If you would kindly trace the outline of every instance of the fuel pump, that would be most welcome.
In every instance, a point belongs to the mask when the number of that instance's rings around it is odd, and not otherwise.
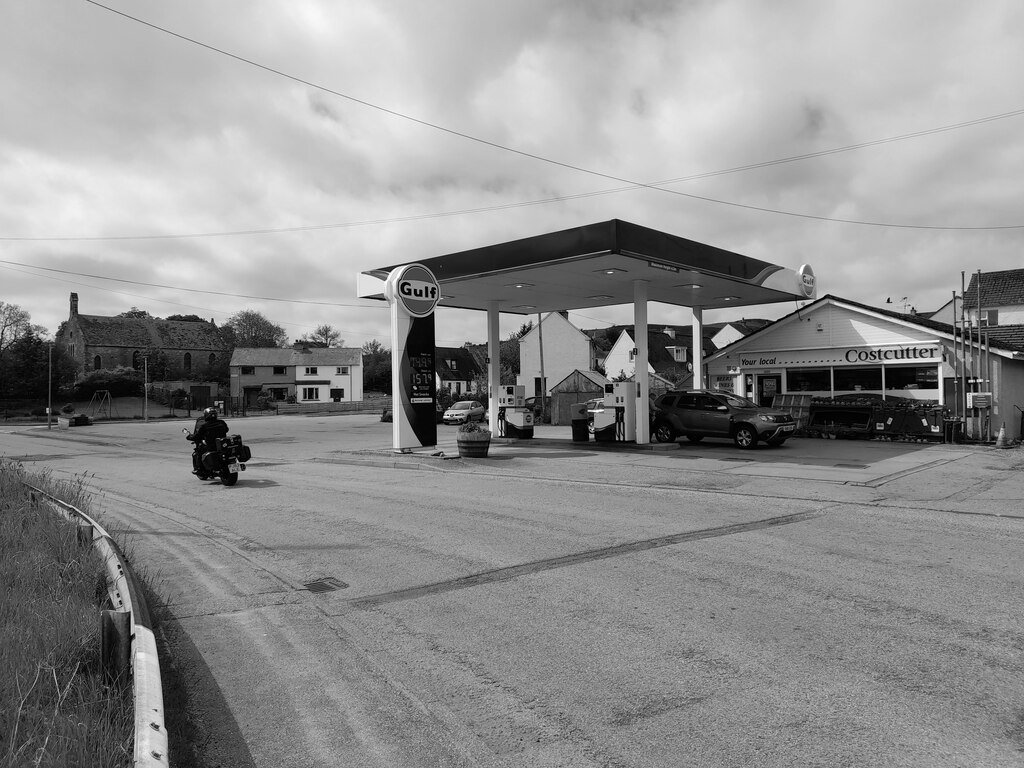
[[[605,385],[605,392],[603,400],[603,409],[594,410],[594,437],[596,442],[627,442],[636,440],[636,416],[637,382],[612,382]]]
[[[503,385],[498,388],[498,431],[500,437],[533,438],[534,422],[533,413],[525,407],[525,387],[518,385]]]

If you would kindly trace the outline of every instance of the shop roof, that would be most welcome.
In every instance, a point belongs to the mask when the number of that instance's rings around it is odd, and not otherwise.
[[[903,313],[871,306],[858,302],[829,294],[785,316],[716,352],[712,357],[717,357],[734,347],[770,332],[775,327],[803,314],[807,314],[826,303],[839,304],[875,314],[885,316],[904,323],[921,327],[952,338],[961,336],[961,329],[948,324],[936,321],[914,313]],[[989,328],[989,345],[994,349],[1019,355],[1024,353],[1024,326],[1004,326]]]
[[[647,301],[708,309],[801,300],[798,274],[794,270],[621,220],[612,220],[371,270],[360,276],[360,297],[384,300],[383,282],[393,270],[414,262],[428,267],[441,285],[442,300],[439,306],[485,310],[495,306],[500,312],[521,314],[580,309],[634,303],[635,280],[647,281]]]

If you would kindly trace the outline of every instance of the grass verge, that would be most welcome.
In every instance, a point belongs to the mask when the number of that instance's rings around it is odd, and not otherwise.
[[[34,507],[22,482],[27,480],[89,513],[87,498],[80,483],[58,483],[44,475],[27,476],[20,464],[0,460],[0,721],[0,768],[86,766],[130,766],[133,758],[133,708],[130,686],[107,685],[100,662],[100,612],[107,600],[105,568],[91,546],[79,545],[76,525],[41,507]]]

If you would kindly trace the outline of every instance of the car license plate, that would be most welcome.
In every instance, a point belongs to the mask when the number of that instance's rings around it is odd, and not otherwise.
[[[782,427],[782,431],[785,432],[791,432],[795,430],[795,425],[786,425]]]
[[[240,473],[240,462],[236,459],[232,459],[228,465],[228,470],[233,473]]]

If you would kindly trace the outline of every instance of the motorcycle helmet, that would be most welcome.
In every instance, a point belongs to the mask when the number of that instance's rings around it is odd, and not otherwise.
[[[203,415],[203,420],[207,422],[215,420],[218,416],[218,412],[216,408],[213,407],[209,407],[204,410]]]

